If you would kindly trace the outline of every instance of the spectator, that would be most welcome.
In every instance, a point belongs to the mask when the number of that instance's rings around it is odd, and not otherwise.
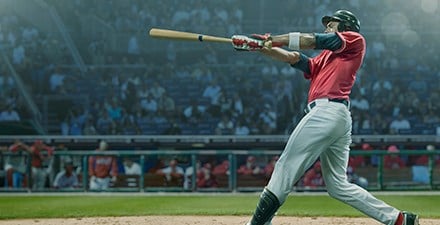
[[[120,121],[122,117],[123,109],[119,104],[117,100],[112,100],[110,104],[106,107],[108,115],[109,115],[110,119],[112,119],[114,121]]]
[[[165,93],[161,95],[161,97],[157,100],[158,104],[158,110],[164,113],[168,118],[172,118],[176,116],[175,114],[176,112],[176,106],[175,102],[172,97],[170,97],[165,91]]]
[[[103,135],[108,134],[112,133],[111,132],[112,125],[114,122],[109,115],[104,109],[102,112],[101,110],[101,117],[99,117],[96,124],[96,128],[99,134]]]
[[[429,109],[426,115],[423,116],[423,123],[427,124],[431,124],[440,123],[440,116],[436,114],[434,110],[433,109]]]
[[[389,145],[387,152],[388,154],[384,156],[384,168],[391,169],[395,169],[404,168],[406,165],[405,161],[398,155],[399,151],[399,150],[396,145],[391,145],[390,147]]]
[[[216,178],[214,174],[212,174],[212,167],[211,163],[205,163],[204,166],[197,171],[197,187],[199,188],[203,188],[218,187],[218,182],[217,184]]]
[[[198,123],[203,117],[206,109],[204,106],[198,105],[197,100],[193,99],[188,107],[184,108],[183,113],[184,118],[185,122],[191,123],[194,124]]]
[[[135,162],[130,158],[126,157],[123,162],[124,172],[127,175],[141,175],[142,171],[140,166],[139,163]]]
[[[229,175],[230,173],[229,167],[230,165],[229,160],[223,160],[221,164],[216,165],[211,173],[218,176],[219,175]]]
[[[263,110],[259,115],[259,123],[263,132],[263,134],[271,134],[276,130],[277,122],[277,116],[276,112],[272,110],[270,105],[266,103],[264,106]]]
[[[170,186],[179,186],[183,185],[183,181],[184,171],[182,167],[178,166],[178,162],[176,159],[172,159],[169,163],[170,164],[166,167],[157,171],[156,173],[160,175],[165,176],[167,183]]]
[[[197,160],[196,163],[196,170],[195,172],[193,166],[190,166],[185,169],[184,182],[184,189],[187,190],[191,189],[192,188],[193,180],[193,174],[196,172],[196,173],[200,170],[201,166],[201,164],[200,160]],[[197,173],[195,176],[196,186],[197,184]]]
[[[424,166],[428,166],[429,164],[429,155],[424,154],[418,157],[417,158],[415,162],[415,165]],[[435,150],[435,146],[431,144],[430,144],[426,146],[426,150],[430,152],[436,151]],[[438,155],[435,155],[434,158],[434,164],[436,160],[439,160]]]
[[[268,177],[268,180],[271,176],[275,167],[275,165],[279,158],[279,156],[273,156],[268,163],[264,168],[264,173],[267,179]]]
[[[73,189],[78,187],[79,185],[78,181],[78,177],[75,171],[74,172],[75,169],[72,161],[66,161],[64,164],[64,170],[58,172],[55,178],[53,183],[53,187],[57,189]]]
[[[233,100],[224,92],[219,92],[221,93],[219,97],[219,101],[220,113],[223,114],[227,114],[225,113],[232,114],[232,108]]]
[[[411,129],[411,125],[409,121],[408,120],[404,118],[403,114],[399,114],[397,118],[392,121],[391,122],[389,126],[390,132],[390,134],[399,134],[399,131],[403,130],[407,130]]]
[[[150,94],[151,96],[151,92],[150,88],[147,83],[143,83],[139,89],[138,89],[137,93],[137,97],[142,101],[142,99],[146,99]]]
[[[243,175],[260,175],[264,174],[264,170],[259,166],[256,163],[256,157],[254,156],[248,156],[245,164],[240,166],[237,171],[238,174]]]
[[[321,165],[319,161],[315,163],[311,169],[306,172],[303,179],[303,183],[304,187],[308,188],[312,188],[323,187],[325,184],[322,175],[321,169]]]
[[[36,140],[30,148],[31,155],[32,177],[32,187],[35,191],[35,189],[43,189],[46,184],[47,175],[51,172],[52,168],[53,157],[54,148],[49,146],[45,144],[40,140]],[[47,155],[43,154],[43,150],[47,152]]]
[[[217,80],[214,79],[206,86],[203,92],[202,97],[208,98],[210,101],[210,110],[211,114],[218,115],[215,113],[217,113],[219,105],[219,98],[221,95],[222,88],[220,86],[217,81]]]
[[[152,86],[150,92],[152,96],[156,99],[160,99],[166,92],[165,88],[161,86],[159,82],[155,81]]]
[[[164,160],[159,158],[160,159],[155,160],[155,162],[153,163],[151,163],[151,167],[149,167],[147,171],[152,174],[157,174],[161,169],[165,167],[165,165]]]
[[[215,132],[218,135],[230,135],[234,133],[234,124],[233,122],[228,115],[224,114],[223,114],[221,119],[218,123]]]
[[[246,122],[245,120],[240,118],[240,119],[237,120],[234,130],[234,134],[237,135],[248,135],[250,134],[250,130],[248,126],[247,127]]]
[[[17,111],[11,106],[10,106],[5,110],[0,113],[0,122],[16,122],[20,121],[20,117]]]
[[[90,135],[96,135],[98,133],[93,123],[93,120],[92,119],[88,119],[88,121],[87,119],[84,125],[83,132],[82,130],[83,135],[87,136]]]
[[[53,92],[57,92],[58,88],[64,85],[64,80],[66,76],[64,73],[62,73],[60,68],[58,67],[57,67],[54,72],[50,75],[50,81],[49,79],[50,85],[50,90]]]
[[[155,100],[151,94],[145,98],[141,100],[140,104],[142,109],[146,111],[147,113],[152,114],[156,113],[158,109],[158,105],[156,100]]]
[[[97,155],[91,156],[88,159],[88,173],[90,180],[89,186],[90,190],[106,190],[109,188],[110,182],[115,182],[116,180],[118,170],[116,157],[109,155],[104,155],[106,150],[108,149],[108,145],[106,141],[101,141],[98,148],[96,150]]]
[[[378,76],[377,80],[373,83],[372,90],[373,95],[376,96],[380,95],[381,96],[386,96],[388,92],[389,94],[393,88],[392,84],[389,80],[385,80],[384,77],[385,76]]]
[[[363,155],[350,155],[349,162],[349,166],[353,168],[353,169],[356,168],[363,167],[370,163],[371,162],[367,162],[367,160],[365,156]],[[372,150],[372,147],[367,143],[363,143],[360,150],[367,151]],[[367,156],[368,160],[371,157]]]
[[[366,97],[361,94],[359,93],[361,92],[356,92],[352,98],[349,100],[351,100],[350,103],[352,104],[350,104],[353,109],[357,109],[361,111],[368,111],[369,109],[369,103]]]
[[[232,107],[232,111],[234,116],[237,117],[243,114],[244,110],[244,107],[243,102],[239,93],[237,92],[236,91],[233,95],[232,102],[233,106]]]
[[[6,180],[5,186],[15,188],[22,188],[24,183],[24,179],[26,172],[26,164],[25,160],[26,156],[23,152],[29,152],[31,151],[29,146],[23,143],[19,140],[17,140],[10,146],[9,146],[8,150],[12,155],[7,156],[5,160],[5,164]]]
[[[428,165],[429,167],[429,158],[432,156],[425,154],[418,156],[413,166],[411,167],[412,171],[412,181],[417,183],[428,184],[429,184],[430,180],[430,175]],[[430,144],[426,146],[426,151],[431,152],[435,151],[435,146]],[[438,162],[438,155],[434,155],[434,167],[437,159]]]
[[[127,53],[133,55],[139,55],[140,53],[140,48],[138,39],[138,35],[137,33],[133,33],[130,37],[128,41],[128,46]]]

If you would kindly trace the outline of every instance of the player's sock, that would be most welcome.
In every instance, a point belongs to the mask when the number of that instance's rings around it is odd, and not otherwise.
[[[402,225],[404,221],[404,217],[402,213],[403,212],[400,212],[397,219],[396,220],[395,225]]]
[[[265,188],[261,194],[259,202],[251,220],[250,225],[263,225],[267,222],[270,221],[280,206],[280,204],[278,198],[271,192],[267,189]]]

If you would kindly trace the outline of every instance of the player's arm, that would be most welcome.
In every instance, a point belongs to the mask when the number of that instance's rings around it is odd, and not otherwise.
[[[88,159],[88,171],[89,177],[94,177],[95,175],[95,170],[94,172],[95,164],[95,158],[94,156],[90,156]]]
[[[284,62],[291,64],[294,64],[298,62],[300,58],[300,53],[296,51],[288,51],[282,48],[274,47],[272,48],[263,48],[261,51],[262,53],[275,59],[279,61]]]
[[[300,52],[296,51],[288,51],[282,48],[275,47],[273,48],[265,48],[261,50],[262,53],[275,59],[284,62],[288,63],[293,67],[302,71],[305,73],[310,74],[309,60],[311,60],[306,55]]]
[[[233,35],[231,39],[233,47],[237,50],[242,51],[256,51],[260,50],[264,48],[281,47],[286,46],[292,50],[300,50],[315,49],[320,50],[325,49],[335,51],[342,47],[344,42],[340,36],[336,33],[309,33],[291,32],[291,33],[273,36],[269,34],[254,34],[249,37],[242,35]]]
[[[279,45],[286,46],[293,50],[301,50],[314,49],[321,50],[325,49],[333,51],[340,49],[343,43],[342,39],[335,33],[308,33],[292,32],[287,34],[279,35],[271,37],[272,43],[276,43]]]

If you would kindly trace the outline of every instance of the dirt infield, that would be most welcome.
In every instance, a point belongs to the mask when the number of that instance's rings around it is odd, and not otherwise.
[[[250,217],[236,216],[143,216],[139,217],[106,217],[84,218],[58,219],[37,219],[15,220],[10,220],[0,221],[1,225],[66,225],[244,225],[249,218]],[[273,224],[276,225],[351,225],[355,224],[360,225],[379,225],[380,223],[368,218],[321,217],[283,217],[279,216],[274,219]],[[426,225],[436,225],[440,224],[440,219],[421,219],[419,224]]]

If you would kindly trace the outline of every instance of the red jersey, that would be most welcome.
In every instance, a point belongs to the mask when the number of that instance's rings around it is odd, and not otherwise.
[[[357,70],[360,68],[365,54],[366,45],[365,40],[362,35],[356,32],[348,31],[346,32],[339,32],[335,33],[342,39],[342,45],[340,49],[336,51],[324,50],[317,56],[309,60],[310,74],[304,74],[305,78],[311,80],[311,82],[308,97],[308,103],[319,98],[328,98],[349,99],[350,92],[355,80]]]
[[[32,145],[30,148],[31,148],[31,165],[34,167],[39,168],[43,167],[43,161],[45,157],[43,156],[42,151],[44,150],[48,152],[48,156],[51,156],[53,153],[55,148],[44,145],[39,146],[41,147],[37,147],[36,145]]]
[[[99,178],[103,178],[111,176],[116,176],[117,174],[118,169],[117,165],[116,158],[112,156],[90,156],[89,159],[88,164],[89,176],[95,176]]]

